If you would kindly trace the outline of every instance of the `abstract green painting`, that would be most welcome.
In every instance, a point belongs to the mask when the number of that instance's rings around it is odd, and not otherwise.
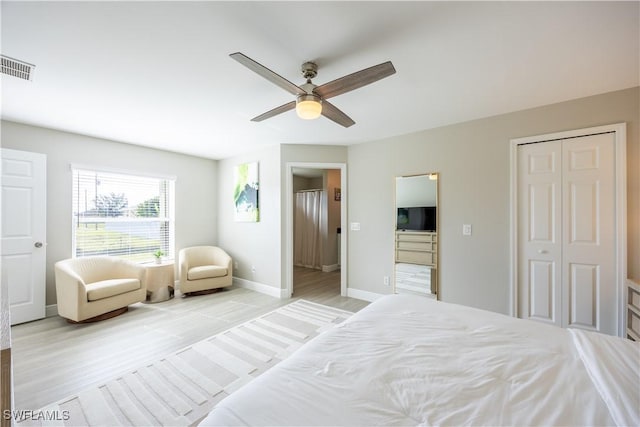
[[[258,162],[253,162],[236,165],[234,173],[234,196],[235,221],[252,222],[259,222],[259,175]]]

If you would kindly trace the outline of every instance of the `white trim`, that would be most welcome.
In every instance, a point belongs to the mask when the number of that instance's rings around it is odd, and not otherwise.
[[[289,298],[286,292],[286,290],[258,282],[256,282],[233,276],[233,285],[238,287],[247,289],[271,296],[276,298],[285,299]]]
[[[116,168],[107,166],[100,166],[96,165],[84,164],[70,163],[70,170],[78,169],[81,170],[101,172],[108,173],[129,175],[147,178],[163,179],[172,181],[176,181],[177,178],[176,175],[172,175],[162,174],[137,170]]]
[[[517,254],[518,242],[518,223],[517,218],[518,214],[517,203],[518,198],[517,185],[518,168],[517,170],[518,159],[517,146],[519,145],[514,138],[510,142],[510,207],[509,211],[510,217],[510,260],[509,258],[510,274],[509,280],[510,286],[510,301],[509,314],[513,317],[518,317],[518,266],[517,268],[518,260]]]
[[[372,302],[385,296],[385,294],[380,294],[362,290],[353,288],[349,288],[347,294],[348,297],[354,298],[366,301]]]
[[[50,305],[46,305],[45,308],[45,318],[53,317],[58,316],[58,313],[57,304],[54,304]]]
[[[341,176],[341,256],[340,264],[341,272],[341,296],[347,296],[347,199],[347,167],[346,163],[324,163],[302,162],[286,162],[286,182],[285,189],[286,195],[285,218],[286,222],[285,229],[285,290],[290,297],[293,292],[293,168],[328,169],[339,169]]]
[[[617,276],[618,290],[617,298],[618,304],[618,336],[625,337],[627,314],[626,316],[627,292],[626,288],[627,270],[627,172],[626,168],[627,164],[626,148],[627,146],[626,123],[620,123],[614,126],[615,130],[616,182],[616,230],[617,240],[616,257],[617,267],[616,272]]]
[[[322,271],[325,272],[331,272],[335,271],[339,269],[339,265],[337,264],[334,264],[330,265],[323,265],[322,267]]]
[[[626,295],[625,286],[627,267],[627,217],[626,202],[627,196],[626,181],[627,177],[626,168],[626,122],[608,125],[526,137],[513,139],[510,142],[510,221],[511,225],[510,232],[510,281],[511,297],[510,316],[518,317],[518,286],[517,251],[518,245],[517,236],[518,232],[517,209],[518,192],[517,190],[518,162],[517,146],[523,144],[548,141],[613,132],[615,136],[616,230],[616,285],[617,316],[618,320],[617,329],[617,335],[621,337],[626,329]]]

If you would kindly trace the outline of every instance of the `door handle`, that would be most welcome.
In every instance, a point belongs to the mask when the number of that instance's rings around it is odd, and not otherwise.
[[[43,243],[41,242],[37,242],[33,245],[37,248],[39,248],[43,247]]]
[[[545,254],[549,252],[546,250],[541,249],[539,250],[538,251],[539,254]]]

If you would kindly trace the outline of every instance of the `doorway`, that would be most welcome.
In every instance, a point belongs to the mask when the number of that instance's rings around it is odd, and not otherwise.
[[[346,223],[346,163],[311,163],[293,162],[286,165],[286,250],[285,269],[286,295],[293,296],[295,282],[303,282],[316,288],[333,288],[336,295],[346,296],[346,279],[347,275],[346,254],[346,236],[342,231]],[[314,197],[328,208],[321,214],[325,216],[320,234],[322,235],[317,261],[313,263],[302,259],[298,251],[302,239],[296,238],[296,222],[295,215],[296,199],[313,201]],[[306,192],[310,193],[307,198]],[[338,282],[340,287],[335,286]]]
[[[626,228],[625,215],[626,187],[625,154],[626,142],[624,125],[613,125],[513,140],[511,145],[512,187],[512,312],[515,316],[563,327],[577,328],[618,335],[623,331],[624,281],[626,274]]]

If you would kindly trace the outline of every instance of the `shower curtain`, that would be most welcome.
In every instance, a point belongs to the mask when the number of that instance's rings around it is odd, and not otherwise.
[[[312,190],[310,191],[302,191],[296,193],[295,202],[294,225],[294,265],[318,269],[322,269],[322,223],[324,219],[324,212],[323,208],[325,196],[324,191],[318,190]]]

